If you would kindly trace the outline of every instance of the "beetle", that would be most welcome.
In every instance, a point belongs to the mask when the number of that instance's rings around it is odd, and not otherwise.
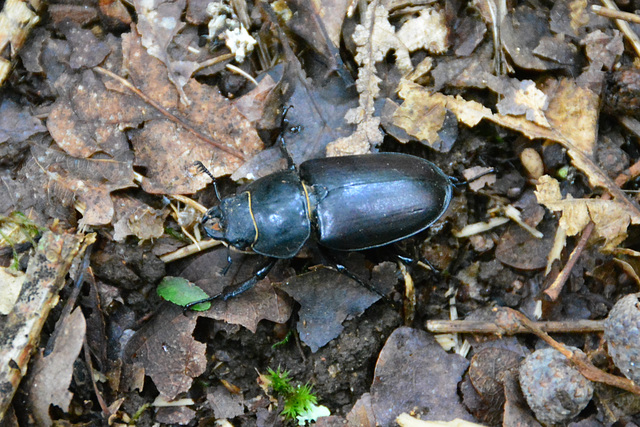
[[[211,208],[204,214],[201,222],[207,235],[242,250],[251,250],[269,258],[268,262],[251,278],[231,291],[189,304],[187,308],[219,297],[225,300],[249,289],[260,279],[264,278],[278,259],[293,258],[308,240],[313,240],[326,249],[338,251],[358,251],[387,245],[417,234],[427,229],[445,213],[451,201],[454,186],[451,178],[430,161],[412,155],[397,153],[384,153],[313,159],[303,162],[297,169],[286,148],[284,138],[280,136],[281,149],[288,163],[288,168],[271,174],[254,181],[238,194],[221,199],[219,205]],[[340,265],[339,271],[361,282]],[[199,169],[214,177],[197,161]]]

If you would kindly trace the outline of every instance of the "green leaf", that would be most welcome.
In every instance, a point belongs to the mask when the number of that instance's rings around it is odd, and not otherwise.
[[[157,292],[159,296],[168,301],[181,306],[185,306],[189,303],[208,298],[208,295],[199,287],[183,278],[166,276],[157,287]],[[191,307],[192,310],[197,311],[205,311],[211,308],[211,302],[206,302]]]

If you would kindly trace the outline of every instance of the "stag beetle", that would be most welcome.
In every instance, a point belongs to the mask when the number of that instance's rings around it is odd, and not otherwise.
[[[446,212],[452,197],[453,184],[450,178],[431,162],[411,155],[396,153],[385,153],[314,159],[303,162],[298,170],[286,148],[284,138],[280,135],[280,146],[288,164],[288,168],[263,177],[250,184],[239,194],[221,199],[219,205],[211,208],[204,214],[201,223],[207,235],[214,239],[224,241],[241,250],[250,250],[270,258],[268,262],[250,279],[230,291],[191,303],[187,307],[218,298],[226,300],[249,289],[259,280],[265,277],[277,260],[294,257],[308,240],[312,239],[324,248],[340,251],[358,251],[386,245],[414,235],[428,228]],[[202,164],[197,162],[199,169],[214,178]],[[343,268],[338,268],[341,272],[355,278]]]

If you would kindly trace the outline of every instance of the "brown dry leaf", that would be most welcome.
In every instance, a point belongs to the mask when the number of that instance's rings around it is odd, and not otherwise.
[[[181,103],[188,106],[192,101],[182,88],[188,83],[193,73],[199,66],[196,62],[180,60],[175,60],[169,55],[168,48],[173,39],[182,29],[186,24],[180,20],[186,4],[186,0],[178,0],[171,2],[160,0],[143,1],[139,0],[134,0],[134,5],[138,18],[137,28],[142,38],[142,44],[150,55],[163,62],[166,67],[169,80],[173,83],[180,96]]]
[[[41,351],[36,355],[29,370],[29,375],[25,380],[24,389],[27,397],[26,407],[37,425],[53,425],[49,413],[50,405],[55,405],[67,412],[73,395],[68,389],[72,379],[74,364],[82,348],[86,329],[85,319],[80,308],[76,308],[62,323],[57,326],[57,336],[52,352],[45,357]]]
[[[114,212],[114,207],[110,195],[112,191],[135,186],[133,179],[133,171],[131,162],[119,162],[114,160],[84,159],[72,157],[58,150],[47,148],[37,145],[33,145],[32,150],[34,165],[28,166],[35,171],[31,177],[27,172],[26,177],[32,179],[39,179],[47,192],[56,196],[60,203],[65,206],[72,205],[76,200],[84,204],[84,214],[81,225],[102,225],[111,222]],[[45,176],[38,176],[37,169]]]
[[[0,106],[0,159],[3,158],[5,153],[12,153],[16,146],[25,141],[31,136],[36,133],[44,132],[46,129],[40,120],[32,116],[27,108],[19,106],[9,98],[4,98]],[[12,159],[3,159],[8,163]]]
[[[640,216],[637,211],[628,209],[627,205],[614,200],[592,199],[574,199],[569,195],[563,200],[561,195],[558,181],[547,175],[539,179],[537,189],[535,193],[539,203],[543,204],[551,210],[563,212],[560,221],[560,226],[565,229],[568,235],[577,235],[592,220],[595,225],[595,232],[606,240],[603,250],[611,251],[626,238],[629,224],[640,224]]]
[[[292,278],[281,288],[301,305],[297,327],[300,338],[314,353],[319,349],[338,336],[344,328],[342,324],[346,319],[360,316],[367,308],[380,299],[379,295],[364,288],[358,283],[342,274],[329,269],[321,269]],[[395,265],[391,263],[384,263],[374,269],[374,276],[370,283],[378,289],[391,288],[397,283]]]
[[[590,157],[594,155],[597,139],[597,132],[600,97],[592,91],[579,85],[573,79],[561,79],[547,91],[551,100],[546,112],[546,116],[552,128],[583,154]]]
[[[377,425],[391,425],[394,419],[403,412],[417,412],[423,420],[451,421],[458,418],[472,422],[473,418],[461,404],[457,391],[457,384],[461,381],[463,373],[469,365],[468,361],[459,354],[447,354],[431,335],[423,331],[406,327],[402,327],[395,330],[387,340],[378,358],[371,388],[371,404]]]
[[[87,158],[99,152],[106,153],[114,159],[123,161],[132,159],[132,155],[126,136],[122,130],[131,127],[136,127],[144,120],[159,114],[138,98],[128,93],[120,93],[107,90],[101,80],[90,70],[86,70],[79,76],[68,74],[62,76],[59,83],[63,87],[68,88],[68,92],[61,94],[56,101],[47,121],[47,127],[51,135],[58,145],[70,155],[76,157]]]
[[[115,219],[113,222],[114,231],[113,238],[116,241],[124,241],[127,235],[134,235],[141,240],[146,240],[161,237],[164,233],[164,221],[169,213],[169,209],[155,209],[141,201],[130,197],[118,195],[114,195],[113,200],[115,208]]]
[[[342,27],[350,0],[327,0],[320,2],[310,2],[306,0],[291,0],[286,3],[293,13],[292,18],[286,22],[290,29],[306,41],[310,47],[319,52],[328,62],[327,67],[331,70],[343,70],[344,66],[339,54],[339,50]]]
[[[591,63],[600,63],[606,70],[612,70],[616,62],[624,50],[624,46],[621,33],[616,30],[612,30],[613,35],[607,34],[598,29],[590,33],[580,41],[585,48],[585,54]]]
[[[226,301],[217,300],[213,301],[211,309],[205,312],[198,313],[201,316],[223,321],[227,323],[240,325],[255,333],[259,323],[262,319],[278,323],[284,323],[290,318],[292,311],[292,305],[284,295],[279,291],[274,288],[270,281],[265,279],[259,282],[252,288],[236,298],[231,298]]]
[[[263,145],[255,129],[227,98],[223,97],[216,89],[199,83],[192,79],[184,88],[184,92],[192,102],[189,106],[182,105],[178,100],[177,92],[168,81],[166,69],[162,63],[149,55],[142,47],[138,34],[134,31],[123,37],[123,50],[127,53],[125,66],[129,69],[131,78],[136,86],[167,109],[174,111],[191,125],[217,142],[240,152],[247,156],[260,150]],[[136,165],[147,167],[146,176],[142,183],[143,190],[153,194],[182,194],[193,193],[205,187],[210,180],[205,174],[191,175],[189,171],[195,161],[199,160],[217,176],[231,173],[239,167],[242,161],[238,158],[213,147],[183,127],[166,118],[146,121],[144,128],[132,132],[132,140],[136,153]]]
[[[230,393],[223,385],[219,385],[207,392],[207,404],[214,412],[214,414],[217,419],[231,419],[243,415],[245,410],[245,402],[242,393]]]
[[[127,346],[127,352],[132,355],[134,363],[143,364],[147,375],[151,377],[159,391],[166,400],[173,400],[178,394],[188,391],[194,379],[204,372],[207,364],[206,355],[206,344],[198,342],[193,338],[192,334],[196,324],[197,316],[193,315],[185,316],[180,307],[167,304],[165,309],[158,311],[158,315],[138,330]]]

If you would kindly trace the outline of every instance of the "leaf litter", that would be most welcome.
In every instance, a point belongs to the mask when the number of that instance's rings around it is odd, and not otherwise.
[[[390,424],[403,410],[439,420],[484,418],[486,407],[502,392],[507,398],[485,419],[497,423],[532,421],[512,377],[465,409],[455,390],[467,365],[464,357],[444,352],[430,335],[416,329],[422,320],[470,315],[487,304],[505,304],[546,320],[603,318],[607,310],[592,301],[614,302],[637,279],[632,262],[608,274],[633,247],[639,215],[636,201],[619,188],[636,175],[633,132],[615,127],[617,116],[635,115],[638,76],[632,54],[611,22],[590,12],[590,1],[565,0],[546,6],[529,4],[501,10],[494,1],[476,2],[466,9],[454,2],[434,2],[409,8],[400,2],[373,1],[358,8],[351,2],[274,2],[274,8],[253,2],[219,2],[216,11],[195,0],[170,2],[134,2],[135,20],[118,1],[81,10],[68,5],[51,5],[51,22],[36,30],[21,51],[17,78],[0,105],[0,176],[8,195],[2,215],[21,210],[43,228],[99,231],[86,281],[91,290],[79,303],[95,312],[86,319],[105,333],[92,346],[94,368],[105,376],[93,387],[69,393],[69,381],[52,384],[65,402],[32,395],[43,423],[51,422],[49,404],[66,411],[73,399],[95,400],[103,416],[129,417],[136,411],[133,389],[146,399],[154,393],[143,379],[149,377],[161,397],[157,411],[143,411],[141,416],[150,422],[187,424],[197,418],[272,419],[273,405],[257,388],[255,371],[282,364],[304,380],[314,378],[314,389],[336,414],[335,421]],[[239,298],[213,302],[211,310],[188,314],[156,297],[155,285],[166,273],[161,257],[190,239],[174,230],[194,230],[193,220],[185,226],[170,216],[171,196],[189,195],[201,202],[186,202],[197,212],[214,203],[207,176],[196,172],[192,162],[200,160],[216,177],[232,175],[219,182],[225,196],[234,193],[238,181],[251,180],[284,167],[278,147],[262,148],[273,142],[279,126],[279,109],[292,104],[288,120],[302,131],[287,135],[287,144],[297,164],[319,156],[399,150],[428,157],[454,177],[476,166],[498,168],[498,180],[475,187],[476,194],[456,194],[450,212],[430,230],[427,243],[417,250],[435,257],[440,274],[413,268],[417,309],[413,328],[399,328],[393,305],[331,270],[309,268],[322,260],[311,250],[278,265],[269,276]],[[217,248],[168,265],[171,275],[181,276],[211,296],[251,276],[261,261],[232,252],[233,265],[224,276],[228,249]],[[381,273],[388,297],[396,303],[402,298],[393,264],[381,264],[374,253],[353,263],[362,276],[375,282]],[[518,222],[454,240],[449,229],[463,230],[468,223],[503,223],[503,212],[518,207]],[[629,413],[607,411],[599,399],[588,418],[610,422]],[[206,405],[179,399],[183,406],[163,407],[165,401],[200,393],[208,397]],[[565,298],[546,300],[540,296],[545,287],[558,289]],[[205,372],[216,384],[210,390],[197,381]],[[75,351],[62,355],[67,366],[77,358]],[[533,159],[521,173],[516,160]],[[463,337],[454,335],[454,348],[463,349]],[[586,245],[591,230],[601,243]],[[196,232],[190,236],[196,253],[200,244]],[[624,118],[625,129],[634,129],[633,117]],[[77,331],[75,345],[88,331]],[[570,286],[555,285],[563,276]],[[216,364],[206,365],[212,351]],[[24,416],[14,406],[13,417]]]

